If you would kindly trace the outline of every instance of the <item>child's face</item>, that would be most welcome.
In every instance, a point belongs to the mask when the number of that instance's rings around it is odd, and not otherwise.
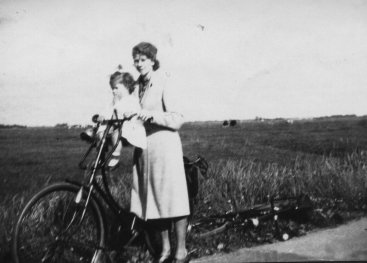
[[[116,83],[111,87],[114,98],[119,99],[128,95],[129,95],[128,89],[122,84],[120,83]]]

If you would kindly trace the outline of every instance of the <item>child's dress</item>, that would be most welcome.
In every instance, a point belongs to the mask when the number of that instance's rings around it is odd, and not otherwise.
[[[146,149],[147,145],[146,132],[144,127],[143,122],[135,117],[134,116],[131,120],[125,121],[122,127],[121,132],[121,136],[124,138],[132,145],[139,148]],[[120,120],[124,118],[124,113],[135,113],[140,111],[141,109],[138,98],[132,94],[128,96],[124,97],[115,103],[111,103],[106,110],[106,117],[114,119],[116,118],[114,111],[117,110],[117,116]],[[98,132],[103,131],[106,127],[105,125],[101,125],[98,130]]]

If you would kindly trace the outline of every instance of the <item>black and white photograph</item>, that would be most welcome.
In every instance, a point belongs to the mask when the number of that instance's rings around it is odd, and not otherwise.
[[[367,261],[367,0],[116,0],[0,0],[0,263],[207,263],[345,261]]]

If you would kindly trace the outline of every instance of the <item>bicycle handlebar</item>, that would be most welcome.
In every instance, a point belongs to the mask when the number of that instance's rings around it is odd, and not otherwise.
[[[135,113],[127,117],[125,117],[121,119],[115,118],[117,119],[111,119],[100,121],[98,121],[98,119],[99,115],[97,114],[92,117],[92,121],[97,124],[107,125],[110,124],[122,124],[126,121],[132,120],[131,119],[139,114]],[[148,119],[144,122],[151,123],[153,119],[153,118],[154,117],[152,117]]]
[[[127,117],[125,117],[121,119],[111,119],[100,121],[98,120],[99,116],[98,114],[97,114],[92,117],[92,121],[95,123],[104,125],[111,124],[121,124],[126,121],[130,120],[134,117],[137,116],[137,113],[135,113]]]

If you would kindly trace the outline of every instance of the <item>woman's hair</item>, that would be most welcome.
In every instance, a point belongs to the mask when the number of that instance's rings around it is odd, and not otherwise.
[[[117,83],[123,84],[128,90],[130,95],[132,92],[133,94],[135,87],[135,83],[136,83],[133,77],[130,73],[126,72],[121,72],[117,71],[111,75],[110,78],[110,85],[111,87]]]
[[[160,64],[156,57],[157,53],[157,48],[153,45],[150,43],[146,42],[142,42],[133,47],[132,52],[132,56],[134,57],[138,54],[144,55],[148,57],[147,58],[151,59],[154,63],[153,67],[153,71],[159,70]]]

